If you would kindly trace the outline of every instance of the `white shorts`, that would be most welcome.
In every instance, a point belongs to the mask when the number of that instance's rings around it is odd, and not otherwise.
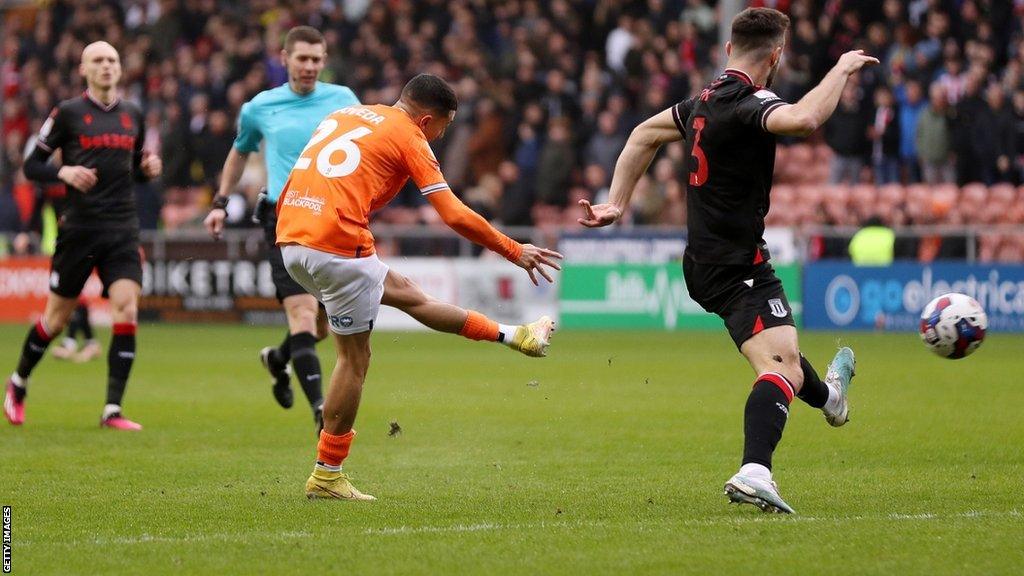
[[[371,330],[379,310],[384,290],[384,281],[389,268],[375,255],[358,258],[348,258],[299,245],[286,245],[281,248],[285,266],[292,278],[319,301],[323,304],[326,310],[331,331],[341,335],[357,334]]]

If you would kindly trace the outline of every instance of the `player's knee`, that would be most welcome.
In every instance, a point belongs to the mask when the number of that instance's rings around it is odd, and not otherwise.
[[[318,319],[318,310],[316,306],[296,305],[290,307],[286,310],[289,326],[293,334],[307,332],[311,334],[316,334],[319,332]]]
[[[138,308],[137,303],[133,300],[111,303],[111,314],[114,321],[120,323],[133,323],[137,322],[138,312]]]
[[[403,275],[393,279],[386,288],[387,293],[386,296],[388,301],[400,309],[406,309],[426,304],[429,300],[429,296],[424,292],[420,288],[415,282]]]
[[[795,391],[799,391],[803,384],[803,374],[801,365],[799,352],[795,349],[774,354],[772,356],[773,371],[783,374],[793,387]]]

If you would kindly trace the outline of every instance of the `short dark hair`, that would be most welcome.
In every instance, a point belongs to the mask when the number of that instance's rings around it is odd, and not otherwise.
[[[741,54],[754,53],[759,57],[767,56],[770,52],[783,43],[785,35],[790,25],[790,20],[788,16],[777,10],[769,8],[748,8],[739,13],[732,21],[731,30],[731,43],[734,50]]]
[[[458,100],[456,94],[449,84],[439,77],[424,73],[416,76],[409,81],[402,90],[401,99],[418,105],[429,110],[446,114],[458,110]]]
[[[289,52],[293,49],[295,42],[305,42],[311,44],[324,44],[326,48],[326,42],[325,38],[321,32],[315,28],[303,25],[295,27],[289,30],[285,37],[284,44],[284,49]]]

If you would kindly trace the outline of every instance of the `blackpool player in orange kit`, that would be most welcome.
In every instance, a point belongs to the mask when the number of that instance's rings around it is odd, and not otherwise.
[[[319,439],[316,465],[305,486],[307,498],[374,500],[354,487],[341,469],[355,434],[353,427],[370,358],[369,338],[380,304],[397,307],[434,330],[459,334],[470,339],[500,342],[529,356],[544,356],[554,324],[547,316],[527,325],[504,326],[476,312],[432,299],[410,280],[390,269],[376,257],[368,215],[389,203],[410,177],[448,226],[466,238],[488,248],[526,270],[536,285],[538,274],[549,282],[553,281],[546,267],[558,269],[559,253],[511,240],[466,206],[450,190],[427,142],[440,137],[454,118],[458,103],[450,86],[437,76],[422,74],[407,82],[396,105],[351,106],[331,113],[319,125],[294,166],[278,203],[277,241],[289,274],[325,306],[336,346],[337,359],[323,409],[324,426]]]

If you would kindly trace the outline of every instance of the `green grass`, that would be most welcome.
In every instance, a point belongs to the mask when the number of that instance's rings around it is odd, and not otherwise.
[[[832,430],[816,410],[795,406],[776,460],[776,478],[797,517],[766,516],[752,507],[728,506],[720,488],[739,463],[742,409],[753,376],[723,331],[692,333],[561,333],[548,360],[525,359],[501,347],[435,334],[375,334],[372,366],[347,470],[361,489],[380,498],[372,505],[305,500],[301,491],[316,452],[311,417],[297,391],[297,406],[288,412],[276,407],[255,356],[262,344],[278,342],[280,329],[145,325],[140,332],[139,357],[127,395],[126,414],[146,425],[139,435],[98,430],[97,422],[103,398],[105,362],[74,366],[46,359],[33,377],[24,428],[0,427],[0,503],[13,505],[13,558],[15,574],[396,574],[429,573],[726,574],[1011,574],[1024,563],[1024,454],[1023,338],[995,334],[974,357],[954,363],[929,355],[913,335],[851,334],[841,338],[859,354],[851,424]],[[803,348],[822,374],[838,340],[835,335],[803,334]],[[0,327],[0,347],[13,367],[25,327]],[[326,343],[320,349],[328,372],[334,359]],[[399,421],[404,434],[387,437],[391,420]]]

